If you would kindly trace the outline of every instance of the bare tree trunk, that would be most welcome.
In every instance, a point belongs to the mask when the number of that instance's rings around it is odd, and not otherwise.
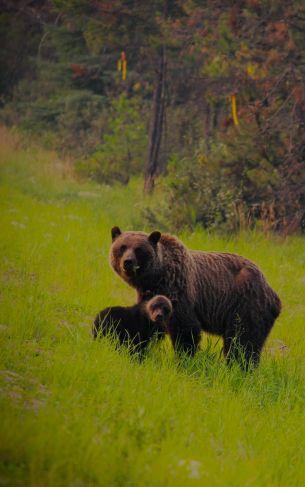
[[[165,83],[166,67],[165,48],[163,45],[160,51],[159,66],[156,84],[154,92],[153,105],[153,113],[149,137],[149,142],[147,162],[145,171],[144,192],[147,194],[153,192],[155,177],[158,167],[158,157],[161,141],[164,116],[165,100]]]
[[[205,107],[205,144],[206,152],[209,153],[211,144],[210,145],[211,129],[211,110],[210,103],[208,102],[206,102]]]

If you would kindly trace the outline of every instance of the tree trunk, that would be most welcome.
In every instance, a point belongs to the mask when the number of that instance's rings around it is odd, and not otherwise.
[[[159,65],[153,101],[153,113],[149,137],[149,143],[147,161],[145,173],[144,188],[144,192],[147,194],[153,192],[155,177],[158,167],[158,156],[161,142],[165,103],[165,79],[166,69],[165,48],[163,45],[160,50]]]

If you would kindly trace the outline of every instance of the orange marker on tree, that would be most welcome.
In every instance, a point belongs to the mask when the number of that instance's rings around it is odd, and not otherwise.
[[[236,95],[234,94],[232,95],[231,96],[231,101],[232,115],[233,121],[235,126],[238,126],[239,124],[237,116],[236,101]]]
[[[124,80],[125,82],[127,75],[127,63],[126,56],[124,51],[122,51],[121,54],[120,58],[118,62],[118,71],[122,71],[122,80]]]

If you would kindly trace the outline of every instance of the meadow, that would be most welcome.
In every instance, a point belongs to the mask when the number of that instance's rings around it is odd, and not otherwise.
[[[129,186],[103,186],[74,179],[69,161],[60,161],[55,153],[45,151],[2,128],[0,132],[1,177],[0,192],[1,217],[0,318],[1,361],[0,384],[0,486],[56,487],[65,486],[176,486],[288,487],[305,485],[305,253],[304,236],[284,238],[256,232],[246,232],[226,238],[200,230],[179,236],[189,248],[237,252],[255,261],[261,268],[283,301],[283,310],[272,331],[264,350],[260,367],[252,373],[242,373],[238,367],[227,368],[221,355],[221,343],[217,339],[203,336],[201,350],[194,359],[177,360],[167,339],[160,345],[153,346],[142,363],[130,357],[127,350],[117,351],[111,338],[93,342],[90,335],[91,324],[97,312],[105,306],[134,304],[136,294],[111,271],[108,261],[111,226],[118,225],[124,229],[145,229],[140,212],[144,204],[141,181],[132,180]]]

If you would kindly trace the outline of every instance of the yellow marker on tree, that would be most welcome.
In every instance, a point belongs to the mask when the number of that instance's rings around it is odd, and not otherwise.
[[[125,82],[127,75],[127,63],[126,56],[124,51],[122,51],[121,54],[120,58],[118,62],[118,71],[122,71],[122,80],[124,80]]]
[[[231,95],[231,101],[232,115],[233,121],[235,126],[238,126],[239,124],[237,116],[236,103],[236,95],[234,94],[235,95]]]

